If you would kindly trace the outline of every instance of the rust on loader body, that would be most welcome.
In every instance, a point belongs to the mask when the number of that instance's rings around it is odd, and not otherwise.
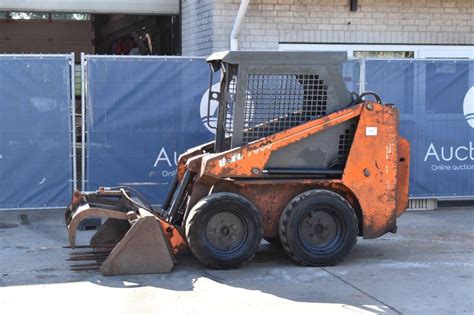
[[[349,191],[357,200],[351,205],[355,208],[362,208],[363,238],[375,238],[395,228],[396,219],[406,208],[408,193],[408,182],[409,148],[406,140],[398,135],[398,113],[396,109],[375,103],[366,102],[361,104],[262,139],[219,155],[208,155],[202,158],[202,170],[201,177],[226,178],[260,178],[265,176],[264,169],[272,153],[280,148],[355,117],[360,119],[343,175],[341,180],[314,182],[313,187],[304,181],[299,181],[293,186],[282,187],[276,182],[257,182],[249,188],[235,188],[237,192],[245,196],[259,206],[263,218],[269,218],[270,222],[264,222],[267,237],[275,236],[276,222],[281,212],[290,199],[306,189],[322,187],[338,191]],[[216,191],[225,191],[229,188],[225,185],[222,189],[216,183]],[[399,143],[404,144],[404,152],[398,152]],[[373,135],[367,134],[375,130],[377,134]],[[272,188],[277,191],[271,194]],[[256,168],[260,173],[255,173]]]
[[[210,176],[218,178],[227,177],[254,177],[263,174],[263,169],[270,157],[271,153],[281,148],[336,125],[349,120],[358,116],[363,105],[358,105],[332,114],[286,130],[271,136],[266,137],[243,146],[218,155],[208,155],[203,158],[203,164],[201,176]],[[255,174],[255,169],[258,169],[260,173]]]
[[[408,207],[409,197],[409,182],[410,160],[410,145],[407,139],[399,137],[398,149],[399,155],[398,165],[397,180],[397,188],[396,192],[397,198],[397,206],[396,210],[397,216],[402,215]]]
[[[375,238],[395,228],[397,196],[396,192],[399,154],[398,149],[399,138],[398,133],[398,112],[391,107],[373,103],[367,103],[362,111],[341,182],[352,191],[357,198],[363,213],[363,229],[365,238]]]

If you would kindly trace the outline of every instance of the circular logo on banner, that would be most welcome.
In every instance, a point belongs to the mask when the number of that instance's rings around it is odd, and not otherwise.
[[[465,118],[468,124],[473,128],[474,128],[474,86],[472,86],[465,95],[463,107],[464,111]]]
[[[214,134],[216,133],[217,120],[218,108],[218,100],[211,100],[208,105],[209,97],[209,90],[208,88],[201,98],[200,107],[200,114],[201,120],[206,129]],[[217,83],[212,86],[212,92],[219,92],[220,88],[220,83]],[[209,105],[209,109],[208,106]]]

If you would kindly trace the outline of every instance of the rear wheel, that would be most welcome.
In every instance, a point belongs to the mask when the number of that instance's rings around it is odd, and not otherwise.
[[[334,192],[326,190],[311,190],[296,196],[285,208],[280,219],[279,232],[281,242],[285,250],[294,260],[303,265],[318,266],[326,266],[336,264],[349,254],[356,243],[358,231],[358,222],[355,212],[348,202],[341,196]]]
[[[225,269],[236,268],[250,261],[255,255],[257,251],[263,235],[263,226],[261,217],[259,211],[246,199],[239,195],[231,193],[217,193],[208,196],[199,201],[190,211],[189,215],[186,221],[186,236],[189,247],[195,256],[205,265],[217,269]]]

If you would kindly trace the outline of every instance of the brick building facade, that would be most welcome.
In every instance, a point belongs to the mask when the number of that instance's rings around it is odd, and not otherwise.
[[[474,45],[474,0],[359,0],[357,11],[351,13],[349,0],[251,0],[239,37],[239,48],[243,50],[278,50],[281,43],[335,44],[339,43],[362,44],[431,45]],[[229,49],[229,38],[241,0],[182,0],[182,54],[199,56],[208,54],[214,51]]]

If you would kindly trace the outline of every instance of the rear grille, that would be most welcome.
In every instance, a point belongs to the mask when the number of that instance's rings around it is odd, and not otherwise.
[[[243,143],[247,143],[282,131],[296,126],[318,117],[326,115],[328,86],[315,74],[304,75],[298,74],[249,74],[245,101]]]

